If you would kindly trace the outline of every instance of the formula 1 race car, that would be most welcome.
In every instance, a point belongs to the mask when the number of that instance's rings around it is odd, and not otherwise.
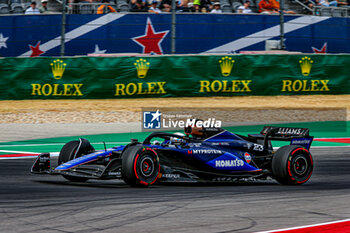
[[[71,141],[64,145],[59,154],[57,167],[50,168],[50,153],[43,153],[39,155],[32,167],[31,172],[38,174],[58,174],[73,182],[83,182],[89,179],[121,179],[131,186],[148,186],[158,182],[217,182],[234,181],[251,178],[258,179],[274,178],[281,184],[291,185],[302,184],[310,179],[313,168],[313,160],[309,151],[313,138],[309,133],[309,129],[304,128],[271,127],[265,126],[260,134],[251,134],[244,136],[232,133],[221,128],[207,128],[189,127],[185,128],[185,134],[156,132],[150,134],[142,143],[133,138],[130,144],[102,150],[95,150],[88,140],[81,138],[75,141]],[[290,145],[282,146],[274,152],[271,141],[290,141]]]

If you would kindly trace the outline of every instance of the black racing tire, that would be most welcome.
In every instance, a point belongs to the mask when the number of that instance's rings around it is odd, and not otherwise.
[[[281,147],[277,150],[273,157],[272,162],[272,173],[274,178],[280,183],[286,185],[298,185],[306,183],[310,178],[312,174],[313,168],[313,161],[311,153],[308,150],[301,146],[293,145],[289,145]]]
[[[126,148],[122,155],[122,167],[121,174],[123,179],[128,185],[138,187],[147,187],[155,183],[159,177],[160,167],[159,158],[156,152],[152,149],[148,147],[140,145],[133,145]]]
[[[62,165],[60,164],[67,162],[72,159],[72,154],[73,156],[75,152],[79,145],[79,141],[75,140],[77,141],[71,141],[65,144],[62,148],[59,154],[58,161],[58,165]]]
[[[58,165],[62,165],[60,164],[70,161],[68,160],[72,160],[75,153],[78,148],[80,141],[76,141],[71,141],[65,144],[62,148],[59,154],[58,161]],[[71,176],[67,175],[62,175],[64,178],[70,181],[75,182],[86,182],[88,179],[89,178]],[[86,148],[81,148],[80,151],[87,151],[85,150],[90,149],[91,145],[90,146],[89,149],[87,145]],[[82,156],[82,153],[78,153],[76,156],[76,158]]]

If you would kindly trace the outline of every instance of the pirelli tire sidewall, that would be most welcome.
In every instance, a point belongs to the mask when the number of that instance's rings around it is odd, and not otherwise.
[[[59,154],[58,161],[58,165],[62,164],[63,163],[67,162],[72,159],[72,157],[77,149],[79,145],[79,141],[75,140],[77,141],[71,141],[65,144],[62,148]]]
[[[60,165],[69,161],[72,160],[75,153],[79,146],[79,142],[80,143],[77,139],[76,141],[71,141],[65,144],[62,148],[59,154],[58,161],[58,165]],[[88,178],[72,176],[68,175],[62,175],[64,178],[70,181],[75,182],[84,182],[88,180]],[[91,146],[92,145],[87,145],[84,147],[90,148]],[[81,155],[82,154],[79,154],[75,157],[80,157]],[[84,149],[86,148],[81,148]]]
[[[302,146],[292,145],[288,145],[282,147],[277,150],[273,157],[272,162],[272,172],[273,176],[279,183],[289,185],[299,185],[307,182],[310,178],[312,174],[313,168],[313,159],[311,153]]]
[[[132,145],[125,150],[122,155],[122,172],[121,170],[123,180],[128,184],[132,186],[147,187],[153,184],[157,181],[159,175],[160,169],[159,157],[156,152],[152,149],[146,146],[140,145]]]

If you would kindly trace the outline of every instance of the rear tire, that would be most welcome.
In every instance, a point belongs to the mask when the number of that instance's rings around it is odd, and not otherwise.
[[[313,167],[313,160],[310,152],[303,147],[295,145],[288,145],[282,147],[277,150],[273,157],[272,162],[272,172],[273,176],[279,183],[287,185],[297,185],[302,184],[308,181],[312,175]]]
[[[158,156],[156,152],[151,148],[140,145],[134,145],[127,148],[122,155],[122,172],[121,172],[123,180],[128,184],[132,186],[143,187],[147,187],[155,183],[158,178],[160,169],[160,165]]]
[[[70,141],[63,146],[59,154],[58,161],[58,165],[60,165],[69,161],[73,159],[80,142],[81,141]],[[84,182],[88,180],[88,178],[78,177],[66,175],[62,175],[64,178],[70,181],[75,182]],[[85,148],[80,148],[79,153],[74,157],[77,158],[83,155],[81,151],[85,152],[90,149],[93,148],[91,145],[87,146],[88,145],[83,145],[81,146]]]

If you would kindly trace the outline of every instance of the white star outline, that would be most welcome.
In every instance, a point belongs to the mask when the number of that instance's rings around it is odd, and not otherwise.
[[[131,38],[133,41],[142,47],[142,53],[146,52],[145,51],[145,46],[137,41],[136,39],[143,37],[147,35],[148,27],[149,24],[150,26],[151,27],[153,32],[156,33],[161,33],[165,32],[166,33],[163,37],[158,43],[158,44],[160,48],[161,54],[164,54],[163,49],[161,45],[162,42],[169,32],[169,30],[156,32],[154,29],[151,19],[148,16],[145,30],[145,34],[143,35]]]
[[[96,44],[95,45],[95,49],[93,53],[94,54],[102,54],[106,53],[106,50],[100,50],[99,46]]]
[[[159,121],[159,117],[163,114],[159,112],[159,108],[155,113],[151,113],[151,114],[153,117],[151,121],[152,122],[155,120]]]
[[[6,41],[7,41],[9,37],[4,37],[2,33],[0,33],[0,50],[2,47],[7,48]]]

